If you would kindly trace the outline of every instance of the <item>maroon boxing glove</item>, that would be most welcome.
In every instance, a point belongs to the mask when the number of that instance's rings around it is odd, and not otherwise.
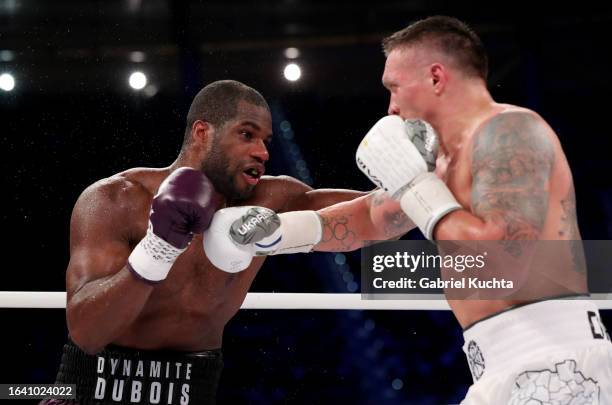
[[[165,179],[160,186],[152,204],[147,233],[135,248],[128,259],[128,267],[137,277],[150,282],[159,282],[166,278],[175,260],[188,246],[194,234],[203,232],[209,225],[215,210],[214,198],[215,192],[211,183],[201,171],[190,168],[184,167],[176,170]]]

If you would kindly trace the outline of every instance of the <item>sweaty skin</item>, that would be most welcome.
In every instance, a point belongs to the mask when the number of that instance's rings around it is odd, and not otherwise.
[[[171,166],[163,169],[143,168],[132,169],[94,183],[82,193],[75,206],[71,220],[70,261],[67,271],[67,320],[71,337],[85,352],[96,353],[110,343],[138,349],[167,349],[190,351],[221,348],[224,326],[240,307],[265,258],[256,256],[248,269],[236,274],[225,273],[212,265],[203,252],[202,235],[196,235],[188,248],[175,262],[167,278],[157,285],[151,285],[135,278],[125,266],[130,253],[146,232],[152,199],[161,183],[172,171],[181,166],[201,167],[202,157],[209,146],[205,133],[211,129],[199,120],[194,126],[194,144]],[[232,205],[258,205],[280,212],[309,209],[314,210],[366,194],[348,190],[314,190],[289,176],[263,176],[253,188],[241,170],[246,166],[254,164],[262,167],[268,157],[265,143],[271,135],[271,117],[266,109],[240,103],[240,114],[231,121],[221,138],[220,150],[232,157],[229,167],[236,174],[228,179],[239,191],[253,190],[247,199],[234,203],[219,199],[217,208]]]
[[[529,110],[509,105],[495,105],[492,110],[493,115],[482,123],[457,156],[441,156],[446,165],[441,165],[437,173],[445,182],[465,210],[455,211],[441,220],[435,231],[435,239],[440,240],[501,240],[505,251],[510,257],[521,254],[519,240],[581,240],[576,217],[576,206],[572,175],[557,136],[541,117]],[[581,249],[571,249],[572,244],[558,244],[567,248],[558,250],[540,259],[550,273],[530,274],[523,288],[531,288],[534,296],[540,291],[549,296],[555,296],[587,292]],[[461,326],[466,327],[487,316],[524,301],[504,300],[448,300]]]
[[[580,243],[548,243],[562,248],[552,251],[532,249],[533,258],[520,250],[526,245],[520,240],[577,241],[581,239],[576,218],[576,205],[571,171],[556,134],[538,114],[525,108],[495,102],[488,91],[485,78],[470,70],[433,42],[423,41],[388,49],[382,81],[390,96],[388,113],[406,119],[416,118],[425,120],[436,130],[440,144],[435,173],[443,180],[463,209],[451,212],[438,222],[433,235],[435,240],[468,241],[496,241],[496,258],[501,262],[513,263],[518,258],[530,257],[538,265],[539,271],[531,272],[521,261],[517,267],[506,266],[515,273],[513,278],[520,281],[521,294],[502,296],[497,300],[449,300],[450,307],[463,328],[515,304],[554,296],[587,293],[583,251]],[[321,210],[327,237],[316,250],[338,249],[349,250],[359,248],[365,240],[384,240],[415,227],[396,203],[380,193]],[[336,232],[340,224],[344,232]]]
[[[455,211],[445,217],[437,224],[434,234],[435,240],[499,240],[501,253],[511,258],[520,247],[516,240],[581,240],[576,218],[576,205],[571,172],[557,137],[544,120],[532,111],[514,106],[492,103],[471,125],[472,131],[464,134],[460,147],[439,155],[435,172],[446,184],[464,209]],[[335,250],[353,250],[363,246],[365,240],[383,240],[408,231],[414,227],[397,203],[380,192],[320,210],[325,226],[324,240],[314,248],[322,251]],[[587,291],[581,248],[559,250],[541,259],[552,272],[548,274],[529,275],[524,287],[533,289],[530,297],[546,290],[546,296],[583,293]],[[451,308],[462,327],[467,327],[477,321],[525,300],[501,300],[448,300]]]

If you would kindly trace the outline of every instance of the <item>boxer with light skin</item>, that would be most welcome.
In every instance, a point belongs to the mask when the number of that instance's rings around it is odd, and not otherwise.
[[[57,383],[77,384],[77,403],[184,403],[213,404],[222,367],[221,349],[224,326],[239,309],[265,257],[256,258],[240,273],[233,274],[217,270],[204,253],[201,236],[217,209],[230,206],[259,205],[279,212],[299,210],[308,217],[317,217],[313,210],[365,195],[357,191],[334,189],[316,190],[289,176],[264,176],[265,165],[269,158],[268,145],[272,137],[271,115],[267,103],[257,91],[241,83],[227,80],[211,83],[196,95],[189,110],[183,146],[177,160],[167,168],[134,168],[94,183],[81,194],[73,210],[70,228],[70,260],[67,271],[67,322],[71,341],[65,347]],[[55,399],[46,403],[62,403]]]
[[[571,172],[557,135],[540,115],[526,108],[495,102],[487,89],[487,56],[479,37],[462,22],[450,17],[432,17],[415,23],[385,39],[383,44],[386,60],[382,81],[390,93],[389,116],[380,120],[365,137],[357,151],[357,165],[381,190],[373,194],[319,210],[323,239],[311,242],[315,251],[345,251],[360,248],[369,240],[383,240],[408,231],[416,225],[429,240],[498,241],[504,255],[517,256],[516,241],[576,241],[581,239],[576,218],[576,203]],[[538,287],[546,283],[545,293],[532,299],[448,300],[452,310],[464,330],[465,350],[474,381],[463,404],[551,403],[569,404],[571,399],[587,404],[612,403],[612,345],[594,304],[587,300],[559,300],[554,298],[587,293],[582,247],[568,242],[566,248],[555,252],[546,263],[558,277],[536,281]],[[291,239],[290,212],[277,216],[278,223],[253,238],[262,245],[279,238]],[[232,236],[239,250],[246,250],[245,261],[252,255],[269,254],[266,249]],[[423,133],[430,138],[437,133],[439,148],[436,155],[432,142],[421,142]],[[216,215],[208,232],[216,230],[220,213]],[[283,253],[283,249],[272,248],[272,253]]]

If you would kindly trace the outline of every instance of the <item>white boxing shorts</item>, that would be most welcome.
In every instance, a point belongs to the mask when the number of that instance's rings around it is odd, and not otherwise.
[[[461,405],[612,405],[612,344],[594,303],[588,300],[569,300],[565,299],[536,302],[513,308],[476,323],[464,331],[465,342],[463,349],[466,354],[474,382]]]

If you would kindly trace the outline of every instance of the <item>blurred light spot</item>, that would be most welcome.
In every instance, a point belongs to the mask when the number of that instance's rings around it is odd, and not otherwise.
[[[280,127],[282,131],[289,131],[291,129],[291,125],[289,121],[288,121],[285,120],[280,123]]]
[[[129,58],[131,62],[138,63],[144,62],[146,59],[146,55],[144,52],[140,51],[133,51],[132,53],[131,51]]]
[[[301,69],[298,65],[294,63],[289,63],[284,69],[284,75],[287,80],[292,81],[297,81],[301,76]]]
[[[336,254],[334,259],[336,264],[338,265],[342,265],[346,263],[346,257],[344,254],[340,253]]]
[[[294,47],[290,47],[285,49],[284,54],[287,59],[295,59],[299,57],[300,53],[299,49]]]
[[[148,85],[144,88],[143,93],[148,97],[152,97],[156,95],[159,89],[158,88],[158,87],[152,84],[151,84],[149,85]]]
[[[0,75],[0,89],[8,92],[13,90],[15,86],[15,80],[13,76],[8,73],[4,73]]]
[[[147,78],[145,74],[139,71],[136,71],[131,74],[129,78],[129,84],[132,88],[136,90],[140,90],[144,88],[146,86],[147,82]]]
[[[0,51],[0,61],[5,62],[9,62],[14,60],[15,58],[15,52],[14,52],[10,50],[4,50]]]

